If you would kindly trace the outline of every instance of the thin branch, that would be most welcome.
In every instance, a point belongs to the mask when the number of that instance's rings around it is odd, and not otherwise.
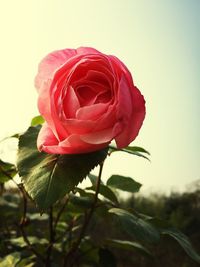
[[[75,221],[73,218],[69,225],[67,230],[68,234],[67,243],[68,241],[69,247],[71,246],[72,238],[72,230],[74,226],[75,222]]]
[[[13,177],[0,166],[0,171],[6,176],[10,179],[13,180]]]
[[[45,265],[46,267],[50,267],[51,265],[51,257],[53,246],[54,242],[55,244],[56,235],[56,231],[57,225],[62,214],[69,200],[69,197],[67,197],[63,205],[60,210],[59,210],[55,219],[55,222],[53,219],[53,208],[51,205],[49,212],[49,243],[46,254],[46,258]]]
[[[51,205],[49,215],[49,227],[50,241],[52,244],[54,241],[54,236],[55,234],[53,224],[53,208]]]
[[[24,226],[25,224],[26,226],[27,220],[27,215],[26,217],[27,209],[27,201],[26,194],[25,192],[22,184],[18,184],[18,187],[21,193],[23,201],[23,212],[22,217],[20,223],[20,225]]]
[[[4,183],[0,183],[0,196],[2,196],[4,191]]]
[[[68,247],[72,246],[71,245],[72,233],[72,229],[76,221],[76,216],[71,220],[72,221],[68,223],[68,226],[64,232],[63,234],[63,232],[56,238],[56,242],[60,240],[61,238],[63,241],[63,236],[67,235],[68,232],[68,237],[66,241],[64,242],[62,242],[62,250],[64,253],[65,249],[65,243],[68,243]]]
[[[27,244],[27,246],[32,253],[39,259],[44,263],[45,262],[44,259],[41,254],[37,252],[37,251],[31,244],[24,230],[24,229],[23,225],[19,225],[19,227],[20,231],[25,243]]]
[[[97,202],[98,200],[98,196],[100,188],[101,179],[103,167],[104,162],[103,161],[100,165],[99,174],[97,180],[96,187],[96,191],[94,196],[94,200],[88,214],[85,214],[85,216],[82,228],[78,238],[73,244],[71,248],[66,255],[64,259],[64,262],[63,267],[72,267],[75,261],[75,259],[74,257],[83,238],[84,238],[85,234],[86,231],[92,216],[96,207]]]
[[[65,200],[63,205],[60,210],[59,210],[55,219],[54,226],[54,231],[55,231],[60,218],[65,208],[69,201],[69,196],[67,196]]]
[[[46,258],[45,265],[46,267],[50,267],[51,265],[51,257],[53,245],[55,241],[55,233],[53,225],[53,208],[51,205],[49,212],[49,243],[46,254]]]
[[[44,262],[44,260],[43,256],[39,253],[37,251],[31,244],[28,238],[24,229],[24,227],[27,223],[27,218],[26,214],[27,210],[27,199],[25,191],[22,184],[18,184],[15,182],[18,188],[21,193],[23,202],[23,211],[21,219],[19,224],[19,228],[24,241],[27,245],[27,246],[32,253],[39,259],[43,262]]]

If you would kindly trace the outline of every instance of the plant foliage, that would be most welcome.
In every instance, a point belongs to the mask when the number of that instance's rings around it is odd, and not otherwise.
[[[20,135],[11,136],[19,139],[19,143],[17,159],[17,166],[8,162],[0,161],[0,183],[1,187],[0,206],[0,267],[24,266],[33,267],[41,266],[86,267],[97,267],[138,266],[137,258],[140,263],[140,267],[153,266],[158,266],[155,257],[155,252],[162,244],[164,236],[172,237],[196,264],[200,264],[200,258],[185,234],[159,219],[132,208],[131,205],[125,206],[120,196],[121,192],[129,192],[133,195],[139,191],[142,185],[131,177],[127,177],[115,174],[108,178],[105,184],[102,179],[103,164],[107,156],[119,151],[148,159],[149,151],[137,146],[130,146],[124,149],[118,149],[112,146],[91,153],[72,155],[51,155],[38,151],[36,144],[37,138],[43,119],[40,115],[32,119],[31,125],[26,132]],[[97,166],[99,167],[99,175],[91,174],[91,170]],[[11,189],[4,189],[8,181],[16,185]],[[14,178],[18,173],[22,181],[18,184]],[[87,179],[87,186],[80,185],[83,179]],[[146,258],[149,265],[142,265]]]

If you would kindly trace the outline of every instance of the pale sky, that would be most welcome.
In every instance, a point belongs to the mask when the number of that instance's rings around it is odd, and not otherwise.
[[[120,58],[128,67],[132,73],[135,84],[139,87],[146,99],[147,115],[139,136],[132,145],[140,145],[151,152],[151,163],[129,155],[115,154],[107,161],[104,171],[105,180],[111,174],[116,173],[132,177],[143,184],[143,192],[149,192],[155,190],[166,192],[173,189],[184,189],[186,185],[200,178],[200,161],[199,157],[200,145],[199,139],[200,133],[199,119],[200,115],[200,75],[199,71],[200,53],[200,0],[105,0],[75,0],[71,1],[65,0],[9,0],[0,2],[1,47],[0,52],[1,64],[1,86],[0,115],[1,123],[0,138],[18,132],[26,130],[32,117],[38,114],[37,107],[37,95],[33,83],[39,61],[48,53],[54,50],[66,48],[76,48],[80,46],[90,46],[108,54],[113,54]],[[0,156],[4,159],[13,159],[12,143],[8,143],[0,146]],[[7,153],[6,149],[12,152]]]

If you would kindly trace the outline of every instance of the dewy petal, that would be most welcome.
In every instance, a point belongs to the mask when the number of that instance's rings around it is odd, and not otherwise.
[[[82,120],[95,120],[107,110],[108,106],[108,104],[100,103],[99,104],[95,104],[90,106],[86,106],[78,109],[76,113],[76,118]]]
[[[55,51],[47,55],[40,63],[38,69],[38,73],[35,79],[35,86],[39,92],[42,86],[42,83],[50,79],[52,81],[55,71],[62,65],[70,58],[76,55],[76,50],[74,49],[64,49],[62,50]]]

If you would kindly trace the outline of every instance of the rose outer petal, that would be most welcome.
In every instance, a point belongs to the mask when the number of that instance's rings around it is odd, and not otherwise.
[[[123,148],[127,146],[136,138],[143,123],[145,115],[145,101],[143,96],[140,92],[137,87],[134,87],[131,94],[131,99],[133,104],[132,107],[132,111],[131,115],[123,132],[116,137],[115,140],[118,148]]]
[[[45,146],[56,146],[58,145],[58,141],[57,139],[50,128],[47,124],[48,123],[44,123],[38,135],[37,142],[37,146],[39,151],[43,151]]]
[[[43,87],[43,82],[54,79],[53,78],[53,76],[56,70],[70,58],[77,54],[77,53],[76,49],[65,49],[61,50],[55,51],[47,55],[40,63],[38,69],[38,74],[35,79],[35,86],[38,90],[40,93],[40,89],[44,88]]]
[[[89,47],[79,47],[77,50],[76,48],[77,54],[101,54],[99,51],[93,48]]]
[[[70,136],[61,142],[59,143],[57,139],[54,135],[52,131],[46,123],[42,126],[42,127],[39,133],[37,141],[37,146],[39,151],[43,151],[50,154],[73,154],[86,153],[94,151],[99,150],[105,147],[109,144],[109,142],[101,144],[97,144],[95,145],[86,143],[82,140],[81,140],[79,135],[75,134],[70,135]]]

